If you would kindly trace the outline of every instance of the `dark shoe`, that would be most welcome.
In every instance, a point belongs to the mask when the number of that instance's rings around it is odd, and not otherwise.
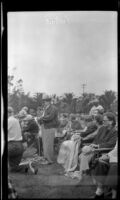
[[[97,193],[94,197],[94,199],[104,199],[104,194],[100,195],[97,195]]]
[[[48,165],[54,164],[54,162],[48,162]]]
[[[34,174],[36,175],[38,172],[38,168],[36,168]]]
[[[25,173],[28,173],[28,169],[30,168],[26,167],[25,169]]]

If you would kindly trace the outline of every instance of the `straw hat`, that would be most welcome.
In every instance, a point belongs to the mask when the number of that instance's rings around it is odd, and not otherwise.
[[[27,121],[29,121],[33,119],[33,116],[29,114],[29,115],[26,116],[24,120]]]
[[[51,101],[51,99],[49,95],[44,94],[42,99],[45,101]]]
[[[19,118],[25,118],[27,116],[27,112],[25,110],[21,110],[18,115]]]
[[[26,106],[25,106],[21,109],[27,111],[28,111],[28,107]]]

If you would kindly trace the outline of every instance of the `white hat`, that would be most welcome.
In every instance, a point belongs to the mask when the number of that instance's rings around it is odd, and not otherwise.
[[[26,106],[25,106],[21,109],[27,111],[28,111],[28,107]]]
[[[33,118],[33,116],[29,114],[29,115],[26,116],[24,120],[27,121],[34,119]]]
[[[25,110],[21,110],[18,115],[18,117],[23,118],[25,118],[27,116],[27,112]]]
[[[43,95],[42,99],[45,101],[50,101],[52,99],[48,96],[50,95],[44,94]]]

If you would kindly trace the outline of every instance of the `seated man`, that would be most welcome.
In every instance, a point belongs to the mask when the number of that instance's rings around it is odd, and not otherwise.
[[[115,199],[117,196],[117,178],[118,180],[117,167],[118,158],[117,156],[118,146],[118,142],[116,142],[116,145],[112,151],[111,151],[107,154],[105,154],[99,158],[98,162],[95,168],[92,173],[93,176],[96,184],[97,186],[96,194],[95,196],[96,200],[98,197],[99,199],[104,197],[104,186],[107,186],[111,188],[112,190],[112,199]]]
[[[104,125],[99,129],[97,134],[92,144],[88,146],[84,146],[82,150],[82,152],[79,157],[80,168],[81,176],[81,180],[82,178],[83,171],[88,170],[89,168],[89,164],[91,160],[95,154],[94,155],[95,148],[114,148],[115,144],[116,144],[117,132],[115,128],[116,120],[115,122],[115,117],[113,113],[107,112],[109,113],[105,113],[103,119]]]
[[[8,158],[9,166],[11,171],[16,171],[18,168],[19,164],[21,161],[24,150],[22,142],[22,135],[20,126],[19,122],[14,116],[14,112],[12,107],[8,107]]]

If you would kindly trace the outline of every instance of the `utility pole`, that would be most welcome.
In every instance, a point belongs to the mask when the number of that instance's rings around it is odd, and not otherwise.
[[[85,94],[84,90],[85,91],[86,84],[82,84],[83,94],[83,98],[84,96],[84,92]]]

